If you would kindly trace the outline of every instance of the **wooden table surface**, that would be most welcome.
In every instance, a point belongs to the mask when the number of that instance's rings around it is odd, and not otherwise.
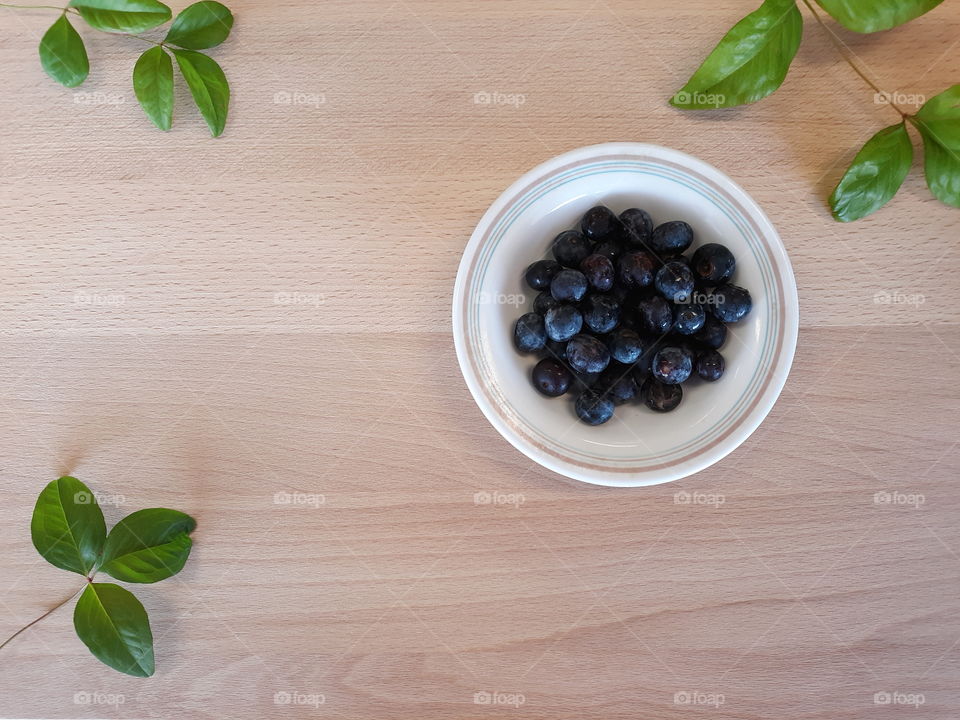
[[[824,200],[861,143],[897,116],[873,97],[807,15],[805,40],[783,89],[760,105],[687,115],[665,104],[724,32],[757,2],[346,0],[324,3],[230,0],[238,21],[230,41],[213,52],[232,81],[233,103],[225,136],[212,141],[181,90],[172,132],[149,127],[129,88],[137,41],[85,31],[94,71],[77,91],[55,86],[40,70],[35,45],[52,17],[48,11],[0,11],[0,121],[4,135],[0,157],[0,500],[0,635],[4,638],[78,589],[77,579],[43,562],[29,542],[29,521],[36,495],[47,481],[70,472],[105,496],[108,524],[138,507],[173,506],[198,518],[194,553],[176,579],[136,589],[152,618],[158,670],[151,680],[124,677],[95,661],[76,637],[65,606],[0,650],[0,717],[239,718],[293,717],[394,718],[950,718],[960,709],[960,354],[960,215],[928,194],[919,159],[896,200],[875,216],[848,226],[831,221]],[[460,254],[481,213],[518,175],[562,151],[609,140],[655,141],[695,154],[730,174],[758,199],[784,237],[799,282],[801,328],[794,370],[771,416],[743,446],[708,471],[667,486],[617,491],[572,483],[531,463],[499,437],[476,408],[460,376],[451,338],[450,299]],[[960,81],[960,9],[950,0],[927,16],[887,34],[843,37],[882,87],[930,96]],[[516,494],[513,504],[477,505],[477,491]],[[676,504],[679,491],[716,494],[714,504]],[[500,93],[514,102],[477,103],[477,93]],[[301,503],[277,503],[277,493],[296,493]]]

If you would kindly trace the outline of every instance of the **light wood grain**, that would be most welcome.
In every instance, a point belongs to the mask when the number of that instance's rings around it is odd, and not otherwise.
[[[808,18],[803,46],[783,90],[755,107],[684,115],[665,104],[726,28],[757,3],[425,1],[304,3],[233,0],[235,35],[216,54],[231,79],[234,97],[226,135],[212,142],[182,92],[169,135],[149,128],[128,87],[137,41],[85,32],[94,69],[82,92],[122,93],[122,105],[82,105],[42,76],[35,50],[49,13],[0,11],[3,146],[0,155],[0,499],[0,635],[5,637],[77,589],[77,581],[43,562],[27,540],[33,501],[44,482],[69,471],[122,503],[106,508],[109,523],[136,508],[163,505],[187,510],[199,520],[194,555],[177,579],[139,589],[156,634],[157,675],[148,681],[124,677],[97,663],[76,638],[65,606],[0,651],[0,717],[413,717],[857,719],[956,717],[960,705],[960,448],[959,215],[928,195],[919,162],[891,206],[854,226],[833,224],[823,201],[862,141],[897,117],[874,99]],[[485,422],[462,383],[451,346],[449,301],[459,256],[476,220],[501,190],[536,163],[579,145],[618,139],[659,142],[696,154],[731,174],[764,205],[789,249],[800,289],[802,329],[795,366],[780,402],[750,441],[710,470],[672,485],[642,490],[603,490],[566,481],[522,458]],[[957,81],[958,8],[948,1],[928,16],[887,34],[843,37],[882,86],[931,96]],[[918,708],[874,704],[877,692],[923,694]],[[475,105],[478,91],[523,95],[518,107]],[[76,704],[76,693],[122,694],[123,705]],[[876,504],[878,490],[922,496],[923,504]],[[275,492],[314,493],[316,506],[275,504]],[[476,505],[477,491],[514,494],[514,505]],[[683,705],[680,692],[724,696],[719,706]],[[512,694],[519,707],[475,704],[483,692]],[[923,303],[877,304],[877,292],[922,296]],[[275,104],[282,92],[313,94],[316,105]],[[677,492],[714,494],[714,505],[676,503]],[[317,303],[278,304],[276,293],[317,295]],[[294,693],[319,705],[275,704],[276,693]]]

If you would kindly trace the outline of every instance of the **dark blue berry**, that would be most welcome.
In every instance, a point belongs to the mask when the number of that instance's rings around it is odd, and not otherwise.
[[[662,383],[651,377],[645,380],[641,389],[641,400],[651,409],[658,412],[668,412],[674,410],[680,403],[682,399],[682,390],[679,384],[670,385]]]
[[[596,206],[587,211],[581,219],[580,228],[583,235],[591,241],[598,242],[612,238],[617,239],[622,238],[623,228],[622,224],[615,214],[608,208],[604,206]]]
[[[653,359],[651,371],[654,378],[665,384],[680,384],[689,378],[693,369],[693,358],[681,348],[673,347],[664,347],[657,352]]]
[[[569,269],[564,269],[555,275],[550,285],[550,291],[554,298],[559,301],[566,301],[577,302],[581,300],[586,293],[588,288],[588,284],[587,279],[583,273],[577,270]]]
[[[639,334],[633,330],[625,328],[621,328],[614,331],[608,340],[608,344],[612,358],[621,363],[628,364],[632,364],[639,360],[645,349],[644,344]]]
[[[580,270],[585,276],[591,288],[600,292],[607,292],[613,287],[615,274],[612,261],[606,256],[595,253],[584,259],[580,266]]]
[[[582,330],[583,320],[580,310],[570,305],[561,305],[547,311],[544,321],[545,334],[551,340],[558,342],[565,342]]]
[[[535,290],[544,290],[549,288],[551,281],[556,274],[562,269],[559,263],[553,260],[540,260],[531,264],[527,269],[525,275],[525,280],[530,287]]]
[[[636,287],[640,288],[648,286],[653,282],[657,264],[655,258],[645,251],[631,251],[623,254],[618,258],[617,268],[619,280],[627,287]]]
[[[702,345],[712,349],[719,349],[725,342],[727,335],[727,329],[725,324],[710,313],[706,313],[704,325],[698,332],[693,335],[693,339]]]
[[[564,231],[557,236],[553,242],[552,249],[554,256],[560,265],[570,268],[576,268],[592,251],[592,244],[580,233],[576,231]]]
[[[591,331],[601,334],[609,332],[617,326],[620,318],[620,305],[614,298],[608,295],[597,294],[589,296],[582,306],[583,319],[584,323]]]
[[[581,334],[574,336],[566,345],[566,361],[574,371],[582,373],[598,373],[606,369],[610,361],[610,353],[605,344],[591,335]]]
[[[637,314],[641,330],[654,335],[659,336],[667,332],[673,324],[672,305],[662,297],[656,295],[640,300],[637,305]]]
[[[575,410],[578,417],[585,423],[591,425],[600,425],[610,420],[614,412],[614,404],[612,400],[589,389],[581,392],[575,403]]]
[[[666,298],[674,302],[681,302],[689,299],[694,290],[695,284],[691,270],[685,263],[679,260],[671,260],[663,265],[657,273],[654,282],[656,289]]]
[[[618,258],[623,251],[623,246],[619,241],[612,239],[607,239],[597,244],[593,249],[593,253],[605,256],[613,262]]]
[[[723,356],[715,350],[705,350],[698,355],[696,363],[696,373],[703,379],[707,381],[716,381],[722,376],[725,368],[725,362]]]
[[[716,287],[711,297],[712,302],[710,306],[712,312],[717,318],[726,323],[737,322],[747,315],[752,308],[752,300],[750,294],[746,289],[730,284],[726,284]]]
[[[570,387],[573,380],[571,372],[560,362],[552,358],[546,358],[537,363],[532,372],[533,385],[543,394],[550,397],[557,397],[566,393]]]
[[[693,231],[690,225],[683,221],[670,221],[656,227],[651,233],[649,245],[653,251],[659,254],[675,254],[682,253],[688,249],[693,241]]]
[[[560,305],[560,302],[555,299],[549,291],[545,291],[538,294],[534,300],[533,305],[533,311],[538,313],[544,316],[551,309]]]
[[[597,385],[603,373],[584,373],[573,371],[574,383],[575,389],[582,390],[592,388]]]
[[[630,208],[621,213],[619,217],[624,226],[626,239],[628,244],[634,247],[641,247],[646,246],[650,238],[653,228],[653,222],[651,216],[644,210],[637,208]]]
[[[521,352],[533,352],[542,349],[546,342],[547,336],[545,330],[544,318],[539,314],[530,312],[520,317],[515,325],[514,340],[516,348]]]
[[[706,319],[706,313],[701,305],[694,303],[688,304],[679,304],[674,306],[674,316],[673,331],[682,335],[691,335],[697,332],[704,326]]]
[[[632,374],[631,368],[619,364],[615,366],[611,363],[598,382],[600,387],[603,388],[603,394],[613,400],[615,405],[621,405],[633,399],[638,391],[638,386]]]
[[[545,345],[544,350],[547,356],[561,361],[565,360],[565,354],[566,342],[560,342],[548,339]]]
[[[718,243],[709,243],[700,247],[694,252],[691,262],[691,267],[698,282],[704,285],[714,286],[725,282],[732,277],[736,265],[735,258],[728,248]]]

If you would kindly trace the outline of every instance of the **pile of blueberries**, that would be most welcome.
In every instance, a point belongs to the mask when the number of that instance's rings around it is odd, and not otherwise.
[[[689,258],[683,255],[695,240],[691,225],[677,219],[654,227],[650,214],[635,207],[617,215],[604,205],[587,210],[576,230],[563,231],[552,241],[552,259],[537,260],[525,271],[525,281],[537,294],[532,311],[521,316],[514,327],[514,343],[519,352],[543,355],[532,371],[533,385],[543,394],[555,398],[571,392],[576,393],[575,412],[582,421],[593,426],[605,423],[613,416],[615,406],[638,398],[649,408],[663,413],[675,409],[682,400],[681,384],[694,377],[713,382],[722,376],[726,364],[719,350],[726,340],[728,323],[738,322],[750,312],[753,303],[747,290],[730,283],[737,264],[730,250],[717,242],[701,245]]]

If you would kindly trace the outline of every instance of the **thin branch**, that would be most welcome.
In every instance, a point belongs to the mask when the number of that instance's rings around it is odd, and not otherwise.
[[[81,591],[85,589],[86,585],[85,586],[52,608],[45,612],[37,618],[21,628],[8,638],[0,645],[0,650],[4,647],[20,634],[64,605],[77,596]]]

